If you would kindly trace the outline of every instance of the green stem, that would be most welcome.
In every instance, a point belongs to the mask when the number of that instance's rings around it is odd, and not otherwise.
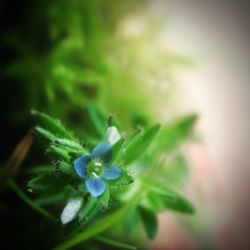
[[[130,210],[133,207],[137,205],[147,191],[147,186],[142,183],[140,187],[132,198],[123,206],[122,207],[111,214],[99,220],[99,221],[85,229],[85,231],[78,234],[53,249],[56,250],[63,250],[68,249],[73,246],[78,244],[81,242],[85,241],[90,238],[101,233],[113,225],[116,224],[122,220]]]
[[[57,246],[52,250],[63,250],[68,249],[78,244],[91,238],[91,237],[95,237],[107,229],[123,220],[123,219],[131,209],[132,208],[137,205],[148,191],[149,190],[149,186],[144,182],[140,182],[140,183],[137,190],[131,198],[121,207],[115,211],[111,214],[106,216],[95,223],[86,228],[85,231],[82,232],[76,235]],[[153,179],[155,172],[157,172],[157,169],[162,165],[159,163],[157,164],[153,164],[153,168],[148,170],[145,176],[149,176]]]
[[[135,250],[138,249],[134,246],[133,246],[120,242],[110,239],[100,236],[96,236],[95,239],[96,240],[103,243],[114,246],[115,247],[117,247],[121,249]]]
[[[20,188],[13,180],[10,180],[8,183],[9,185],[16,194],[28,205],[33,209],[48,219],[55,222],[57,219],[47,211],[33,202]]]

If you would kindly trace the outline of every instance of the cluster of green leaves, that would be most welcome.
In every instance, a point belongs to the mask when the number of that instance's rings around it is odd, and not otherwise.
[[[8,34],[6,39],[9,47],[19,56],[6,68],[6,74],[13,76],[21,81],[25,100],[25,111],[33,108],[47,110],[67,120],[72,112],[76,113],[80,108],[80,112],[84,112],[84,108],[91,102],[102,103],[102,106],[106,107],[110,98],[109,91],[112,90],[120,93],[112,97],[113,102],[110,106],[117,110],[120,106],[119,102],[126,99],[123,89],[124,85],[131,86],[126,89],[132,95],[135,88],[138,88],[125,69],[118,63],[113,61],[113,48],[114,34],[118,20],[125,14],[143,1],[113,1],[96,0],[88,1],[74,0],[70,1],[66,0],[54,1],[45,0],[35,4],[29,1],[25,1],[25,8],[30,10],[28,17],[22,19],[19,29],[25,28],[30,31],[24,36],[18,32]],[[27,114],[23,112],[19,112],[16,116],[16,118]],[[142,97],[134,95],[134,104],[137,99],[144,99]]]
[[[82,179],[78,177],[73,168],[73,161],[79,156],[87,153],[97,144],[105,140],[105,131],[108,125],[115,124],[114,120],[106,121],[104,117],[97,109],[92,109],[90,117],[91,122],[96,132],[81,143],[74,134],[69,131],[57,120],[46,114],[35,111],[31,112],[37,119],[38,125],[33,129],[41,144],[45,146],[46,153],[52,160],[52,165],[41,167],[37,167],[32,170],[34,177],[28,182],[28,187],[37,194],[36,204],[43,206],[53,205],[62,209],[69,199],[78,198],[83,199],[82,206],[74,220],[65,226],[70,237],[67,241],[59,245],[57,249],[66,249],[86,240],[98,237],[106,242],[114,242],[104,237],[110,228],[127,223],[132,211],[136,211],[130,226],[136,229],[136,224],[142,224],[148,237],[152,239],[157,235],[157,214],[166,210],[170,210],[190,214],[194,212],[192,204],[180,194],[174,191],[171,182],[167,183],[168,175],[181,179],[185,169],[183,160],[181,156],[173,157],[172,164],[168,169],[162,159],[172,154],[171,151],[175,151],[185,139],[192,134],[192,129],[197,117],[191,116],[182,119],[168,126],[161,128],[159,124],[135,130],[131,135],[124,136],[112,146],[113,154],[112,162],[122,170],[121,178],[109,182],[105,191],[100,197],[92,197],[87,191]]]

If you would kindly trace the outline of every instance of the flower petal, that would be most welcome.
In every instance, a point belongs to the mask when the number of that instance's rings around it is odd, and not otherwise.
[[[121,174],[120,168],[119,170],[116,166],[112,165],[110,165],[106,167],[102,177],[107,180],[113,180],[118,178],[122,175]]]
[[[110,126],[112,127],[108,127],[107,132],[107,138],[110,144],[112,145],[116,143],[121,137],[119,132],[117,128],[114,126]]]
[[[87,178],[85,184],[88,190],[91,194],[91,195],[95,197],[99,196],[105,191],[106,185],[104,181],[99,177],[97,177],[89,178],[91,177]]]
[[[80,209],[82,204],[82,199],[80,198],[74,198],[76,199],[71,199],[69,200],[64,208],[60,217],[62,224],[66,224],[73,220]]]
[[[78,158],[74,161],[74,167],[76,172],[80,177],[84,178],[86,175],[86,169],[88,164],[91,159],[90,155],[86,154],[84,155],[83,155]]]
[[[100,144],[92,150],[91,156],[92,158],[96,158],[101,160],[105,163],[109,162],[112,158],[112,148],[110,144],[108,143],[104,143]]]

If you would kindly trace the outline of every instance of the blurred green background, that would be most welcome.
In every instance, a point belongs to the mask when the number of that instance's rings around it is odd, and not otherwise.
[[[173,172],[167,168],[163,170],[168,184],[186,192],[198,209],[197,215],[189,219],[162,214],[158,218],[160,227],[158,237],[153,243],[149,241],[149,248],[162,249],[249,249],[248,229],[245,220],[249,214],[248,186],[249,160],[248,148],[249,118],[248,111],[249,75],[248,62],[249,40],[246,14],[247,6],[243,1],[186,1],[106,0],[83,1],[79,0],[43,0],[35,2],[30,0],[1,0],[0,5],[0,29],[1,33],[0,48],[1,61],[0,70],[0,106],[1,110],[0,127],[2,138],[0,145],[0,166],[4,166],[15,147],[34,124],[30,114],[31,109],[42,111],[62,120],[66,127],[72,129],[80,140],[97,132],[100,136],[104,132],[102,127],[93,127],[93,120],[98,119],[98,115],[105,119],[111,115],[117,119],[128,133],[139,127],[158,122],[164,123],[191,111],[198,110],[199,118],[199,130],[204,138],[201,145],[194,144],[184,152],[186,157],[191,166],[188,171],[182,157],[183,148],[177,147],[173,160]],[[6,186],[1,192],[0,215],[0,237],[3,245],[10,249],[50,249],[63,239],[62,228],[47,221],[29,207]],[[35,142],[21,168],[15,178],[24,190],[29,180],[26,171],[34,166],[48,162],[41,148]],[[181,69],[189,69],[196,65],[187,57],[174,52],[171,48],[195,54],[199,65],[188,78]],[[176,75],[182,84],[180,93],[176,91]],[[96,248],[113,249],[109,246],[96,242]],[[85,248],[90,249],[87,241],[79,249]],[[191,178],[186,178],[191,171]]]
[[[173,67],[180,64],[189,64],[188,60],[172,53],[162,53],[150,43],[155,32],[160,26],[161,20],[149,19],[149,28],[142,31],[140,36],[130,37],[126,36],[126,27],[122,21],[128,14],[142,15],[146,1],[111,1],[97,0],[90,1],[72,0],[49,1],[45,0],[36,2],[27,0],[23,1],[4,1],[0,2],[0,28],[2,37],[0,46],[1,62],[0,84],[1,102],[1,125],[0,129],[3,136],[0,155],[1,166],[5,163],[15,146],[33,125],[30,115],[31,108],[42,111],[59,118],[83,138],[92,133],[93,129],[91,122],[97,114],[108,117],[112,115],[119,119],[128,132],[140,126],[151,124],[156,117],[154,103],[160,97],[148,83],[151,78],[160,70],[164,70],[164,75],[171,83]],[[2,192],[0,211],[1,229],[1,237],[10,249],[48,249],[56,244],[62,236],[61,228],[50,225],[31,210],[8,189]],[[45,158],[39,147],[35,144],[23,165],[27,167],[45,162]],[[28,180],[26,175],[20,171],[17,177],[21,185],[25,186]],[[101,134],[103,128],[99,128]]]

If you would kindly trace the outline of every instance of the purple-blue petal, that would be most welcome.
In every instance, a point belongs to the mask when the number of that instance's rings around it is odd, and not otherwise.
[[[116,166],[112,165],[108,165],[105,169],[104,174],[103,172],[102,178],[106,179],[107,180],[113,180],[118,178],[122,175],[121,174],[120,168],[119,170]]]
[[[91,159],[90,155],[86,154],[84,155],[83,155],[78,158],[74,161],[74,167],[76,172],[80,177],[85,178],[86,176],[86,170],[87,166]]]
[[[91,154],[91,157],[94,158],[102,160],[104,163],[108,163],[112,158],[112,148],[110,144],[108,143],[101,143],[103,144],[99,144],[98,146],[94,148]]]
[[[85,183],[86,187],[91,194],[91,195],[95,197],[99,196],[105,191],[106,185],[104,181],[99,177],[92,177],[94,178],[89,177],[87,178]]]

